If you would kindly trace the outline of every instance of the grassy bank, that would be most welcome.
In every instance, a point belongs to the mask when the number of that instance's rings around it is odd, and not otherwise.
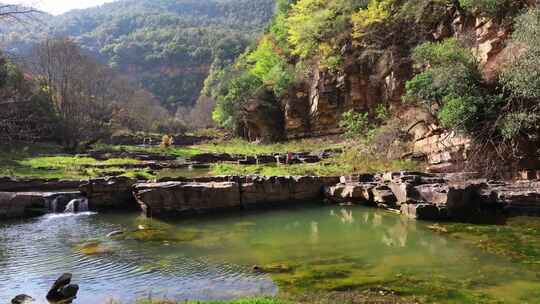
[[[216,164],[212,166],[210,175],[251,175],[274,176],[299,175],[332,176],[349,174],[405,170],[421,170],[422,168],[416,163],[408,161],[392,160],[371,156],[355,148],[348,147],[337,139],[314,139],[272,144],[257,144],[235,139],[236,140],[209,143],[188,147],[174,147],[164,148],[157,146],[150,147],[98,145],[93,149],[98,152],[111,153],[111,157],[120,152],[155,154],[184,158],[188,158],[203,153],[223,153],[247,155],[270,154],[293,152],[318,152],[330,149],[340,149],[345,150],[342,154],[315,164],[273,165],[252,165]],[[141,162],[130,158],[112,158],[102,162],[90,157],[64,154],[59,146],[39,144],[24,145],[20,144],[0,148],[0,176],[72,179],[81,179],[105,176],[126,176],[144,179],[150,179],[161,176],[159,172],[153,172],[148,168],[130,169],[124,167]],[[179,170],[179,177],[189,173]]]
[[[114,158],[104,161],[99,161],[94,158],[74,155],[65,155],[59,146],[47,144],[33,144],[29,145],[17,144],[0,148],[0,176],[71,179],[81,179],[111,175],[124,175],[132,177],[147,178],[152,177],[148,169],[123,169],[122,166],[141,163],[138,160],[126,158]]]
[[[260,144],[252,143],[239,139],[233,139],[233,140],[221,142],[213,142],[196,146],[197,149],[204,152],[213,153],[222,153],[248,155],[272,154],[292,152],[318,152],[330,149],[343,148],[343,144],[339,140],[327,139],[311,139],[292,141],[273,144]]]
[[[95,151],[104,152],[123,152],[140,153],[157,154],[177,157],[180,158],[186,158],[194,156],[203,152],[197,146],[189,147],[168,147],[166,148],[158,146],[130,146],[120,145],[116,146],[110,145],[96,145],[94,148]]]
[[[278,165],[248,165],[220,164],[212,165],[212,175],[250,175],[273,176],[305,175],[324,176],[338,176],[359,173],[371,173],[391,171],[409,170],[410,171],[422,170],[421,165],[412,161],[380,159],[358,155],[347,151],[339,156],[325,160],[319,163],[311,164]]]

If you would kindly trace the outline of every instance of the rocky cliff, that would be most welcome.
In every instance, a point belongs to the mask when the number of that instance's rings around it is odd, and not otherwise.
[[[466,13],[457,5],[450,5],[436,21],[428,22],[422,19],[433,18],[433,8],[425,7],[417,18],[416,23],[408,28],[397,28],[402,33],[393,33],[392,38],[379,49],[356,45],[349,40],[344,42],[341,48],[342,68],[337,74],[320,68],[318,62],[313,63],[310,75],[290,89],[280,100],[281,107],[278,114],[274,108],[270,116],[281,118],[270,121],[256,99],[249,103],[252,115],[248,115],[250,122],[241,126],[250,139],[271,139],[280,138],[293,139],[338,134],[342,132],[338,124],[343,113],[352,110],[372,113],[377,105],[382,103],[390,107],[395,116],[399,118],[412,139],[412,151],[402,151],[407,155],[419,155],[427,160],[431,171],[438,172],[456,171],[462,169],[461,165],[467,158],[467,150],[470,144],[470,140],[440,127],[434,118],[416,106],[402,102],[406,82],[412,78],[416,72],[410,57],[411,50],[420,43],[427,41],[440,41],[454,36],[468,45],[480,64],[482,76],[487,84],[493,83],[501,70],[513,55],[520,51],[518,46],[507,43],[512,31],[512,20],[508,18],[489,18]],[[424,24],[423,28],[428,30],[415,32],[420,23]],[[535,5],[534,1],[529,1],[528,6]]]

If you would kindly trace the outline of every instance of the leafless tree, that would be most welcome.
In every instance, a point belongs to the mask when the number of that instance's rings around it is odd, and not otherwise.
[[[39,89],[30,81],[26,79],[21,71],[6,59],[2,58],[0,53],[0,141],[4,142],[11,141],[33,141],[46,134],[51,125],[49,120],[51,116],[46,114],[48,106],[47,100],[44,96],[40,94]]]
[[[58,118],[60,137],[63,144],[68,150],[76,150],[82,146],[94,143],[108,134],[112,113],[112,106],[115,96],[111,84],[115,76],[110,69],[83,55],[78,45],[68,38],[55,38],[46,40],[38,45],[34,51],[34,71],[51,100]]]
[[[215,106],[215,100],[209,97],[201,96],[193,108],[189,108],[183,111],[180,107],[176,114],[177,119],[179,119],[187,126],[191,129],[200,129],[216,127],[212,118],[212,113]]]
[[[135,89],[127,80],[116,75],[111,68],[100,64],[82,53],[78,45],[68,38],[54,38],[46,40],[37,46],[34,51],[33,60],[34,64],[33,71],[52,102],[60,126],[58,135],[67,149],[72,150],[83,148],[108,136],[116,129],[136,131],[151,131],[160,122],[168,121],[170,115],[151,94],[143,90]]]

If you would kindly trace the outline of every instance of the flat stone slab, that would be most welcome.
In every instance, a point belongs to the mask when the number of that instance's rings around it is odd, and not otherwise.
[[[164,183],[153,183],[137,184],[134,188],[134,196],[139,203],[143,211],[147,216],[168,217],[185,214],[202,213],[223,209],[239,209],[241,205],[239,184],[235,182],[210,182],[206,183],[186,182],[166,182]]]
[[[45,179],[33,178],[24,178],[4,177],[0,177],[0,191],[8,192],[37,191],[50,191],[72,189],[78,189],[81,182],[76,180]]]
[[[195,213],[205,213],[218,210],[250,209],[264,207],[271,205],[289,205],[301,202],[322,200],[324,188],[339,181],[339,177],[311,177],[307,176],[299,177],[272,177],[246,176],[240,177],[225,176],[221,177],[214,177],[200,178],[190,181],[174,181],[151,183],[139,183],[134,186],[134,195],[146,215],[150,216],[165,217]]]

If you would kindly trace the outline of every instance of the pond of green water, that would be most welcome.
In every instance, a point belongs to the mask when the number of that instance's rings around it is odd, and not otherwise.
[[[112,297],[127,302],[149,295],[179,300],[192,299],[223,299],[284,293],[298,295],[313,292],[351,291],[384,293],[423,303],[540,303],[540,273],[537,267],[485,251],[462,240],[431,231],[426,224],[382,211],[360,207],[317,206],[230,215],[222,215],[170,222],[143,219],[136,214],[103,214],[51,215],[27,221],[0,224],[0,300],[5,302],[21,292],[38,298],[39,303],[56,277],[63,272],[71,272],[81,287],[79,303],[101,303]],[[125,231],[113,237],[105,236],[114,231]],[[489,240],[489,231],[480,235]]]

